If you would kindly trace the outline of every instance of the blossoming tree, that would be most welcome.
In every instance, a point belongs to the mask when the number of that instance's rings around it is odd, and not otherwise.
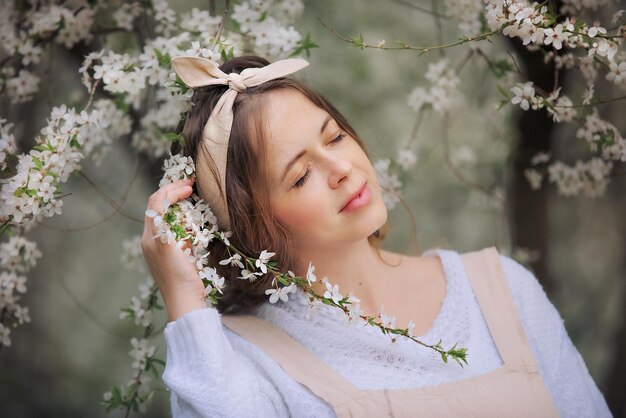
[[[311,56],[316,44],[292,24],[305,11],[301,0],[249,0],[219,4],[211,0],[208,10],[195,8],[178,13],[164,0],[121,2],[75,0],[71,2],[28,2],[8,5],[2,13],[0,87],[4,99],[16,105],[32,102],[45,82],[37,73],[45,55],[56,46],[72,51],[81,58],[76,73],[84,85],[86,100],[75,106],[60,104],[52,107],[34,142],[13,133],[13,127],[26,121],[0,119],[0,167],[3,176],[0,209],[0,350],[11,348],[14,328],[30,321],[29,308],[20,302],[27,289],[27,274],[43,255],[29,235],[44,218],[60,215],[71,191],[63,188],[71,175],[81,175],[85,163],[98,167],[114,143],[127,140],[135,153],[163,168],[161,185],[194,175],[194,163],[187,157],[168,154],[173,141],[185,141],[175,130],[193,92],[171,73],[170,58],[180,55],[200,56],[219,63],[239,54],[254,53],[272,60],[294,56]],[[550,122],[541,126],[547,134],[556,123],[576,126],[575,138],[588,146],[588,157],[568,164],[551,155],[549,144],[540,144],[535,152],[522,160],[525,185],[535,192],[552,183],[563,196],[602,197],[618,164],[626,160],[626,142],[618,127],[604,118],[598,108],[600,104],[626,99],[626,56],[622,45],[625,34],[623,10],[613,14],[606,23],[585,21],[586,12],[606,5],[600,0],[531,3],[525,0],[447,0],[426,13],[440,25],[442,20],[457,22],[460,39],[423,47],[396,40],[391,46],[381,39],[369,44],[363,36],[347,37],[320,21],[337,38],[360,48],[413,53],[418,57],[440,55],[430,63],[421,83],[407,92],[406,103],[417,115],[408,142],[374,163],[389,210],[401,202],[401,192],[417,162],[415,136],[426,115],[439,114],[444,123],[462,103],[462,70],[470,59],[479,60],[485,64],[502,96],[490,98],[491,105],[519,107],[525,115],[540,114]],[[272,248],[257,254],[245,254],[229,243],[229,231],[219,231],[210,208],[196,196],[175,205],[163,201],[163,214],[147,211],[159,231],[154,238],[181,247],[191,243],[185,250],[204,283],[207,303],[214,303],[228,284],[206,260],[208,243],[218,241],[229,248],[229,257],[218,264],[240,267],[242,280],[252,281],[270,271],[276,278],[266,293],[270,303],[288,299],[297,286],[306,289],[317,280],[313,264],[302,278],[272,262]],[[131,338],[132,376],[125,384],[114,386],[101,399],[107,410],[143,411],[155,392],[149,373],[156,375],[163,363],[150,339],[157,331],[153,312],[161,308],[158,290],[149,276],[119,314],[121,319],[133,321],[140,330]],[[453,359],[461,366],[468,361],[465,348],[416,340],[410,322],[407,329],[396,328],[394,316],[383,311],[376,317],[362,316],[357,295],[344,295],[331,278],[322,278],[326,291],[322,295],[309,290],[311,308],[321,303],[343,310],[350,324],[376,327],[391,339],[408,338],[439,353],[443,361]],[[445,164],[461,183],[486,196],[498,210],[505,212],[507,201],[498,185],[484,185],[465,176],[458,166],[479,159],[469,147],[450,149],[444,130]],[[145,276],[138,237],[124,242],[124,262],[139,274]],[[519,67],[538,57],[552,69],[548,82],[535,80]],[[582,74],[580,86],[564,84],[565,70]],[[451,48],[464,48],[465,55],[456,63],[444,52]],[[102,192],[102,197],[123,215],[128,216],[119,204]],[[492,41],[510,39],[510,47],[492,46]],[[610,96],[597,96],[607,90],[603,82],[615,87]],[[114,41],[119,34],[135,43]]]

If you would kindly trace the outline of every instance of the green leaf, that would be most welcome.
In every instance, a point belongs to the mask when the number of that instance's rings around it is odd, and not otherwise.
[[[501,101],[500,101],[496,109],[496,110],[500,110],[503,107],[509,104],[511,102],[508,100],[503,100]]]
[[[479,19],[481,24],[480,31],[481,34],[485,34],[491,32],[491,30],[489,26],[486,18],[483,12],[479,14]]]
[[[163,134],[167,140],[171,142],[177,142],[182,146],[184,146],[184,138],[182,134],[171,132],[167,132]]]
[[[123,312],[125,312],[129,314],[129,315],[130,316],[125,319],[134,318],[134,310],[133,310],[129,308],[121,308],[123,309],[119,309]]]
[[[77,134],[74,134],[71,139],[70,142],[70,146],[71,146],[75,148],[82,148],[82,146],[77,140]]]
[[[169,210],[168,210],[165,214],[163,218],[168,224],[171,224],[175,222],[176,220],[176,215],[173,211]]]
[[[361,49],[365,49],[365,43],[362,34],[359,34],[359,37],[355,39],[352,40],[354,46],[356,47],[360,47]]]
[[[232,47],[229,49],[228,50],[220,45],[220,54],[223,61],[226,61],[232,59],[234,56],[234,47]]]
[[[32,158],[35,168],[38,168],[36,169],[40,170],[43,168],[43,164],[41,160],[37,157],[36,156],[32,156]]]
[[[115,402],[118,405],[122,403],[123,401],[121,392],[119,387],[117,386],[113,386],[112,389],[112,396],[111,401]]]
[[[159,364],[159,365],[164,367],[166,363],[165,362],[165,361],[158,358],[152,358],[151,361],[157,364]]]
[[[179,225],[170,225],[171,230],[176,234],[176,238],[180,240],[181,239],[189,238],[188,237],[186,230],[183,226]]]
[[[507,59],[503,59],[493,63],[490,67],[496,78],[499,79],[503,78],[507,73],[514,70],[513,66]]]
[[[319,47],[320,46],[311,41],[310,37],[310,33],[307,32],[306,37],[297,42],[296,47],[289,55],[289,57],[300,55],[304,51],[307,57],[310,57],[310,49]]]
[[[189,89],[189,88],[182,80],[178,74],[176,74],[176,77],[174,81],[173,82],[174,86],[180,90],[181,94],[185,94]]]
[[[159,49],[155,48],[152,50],[154,51],[160,66],[169,68],[171,65],[171,57],[166,53],[162,53]]]
[[[121,110],[128,115],[129,111],[129,106],[128,104],[124,102],[124,97],[125,98],[127,94],[125,93],[118,93],[114,95],[113,100],[117,108]]]

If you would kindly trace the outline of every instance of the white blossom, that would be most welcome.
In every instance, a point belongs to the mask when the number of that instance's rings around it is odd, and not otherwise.
[[[432,107],[436,112],[441,113],[451,109],[459,101],[458,92],[456,88],[460,82],[460,80],[452,68],[449,68],[449,62],[446,58],[437,62],[429,64],[425,76],[425,78],[431,83],[428,91],[421,87],[417,87],[412,90],[407,100],[410,107],[417,111],[419,111],[427,106]]]
[[[112,16],[117,26],[117,27],[125,29],[129,31],[133,30],[133,22],[137,17],[141,15],[142,10],[141,6],[139,2],[132,2],[128,3],[124,2],[113,12]]]
[[[132,349],[129,353],[133,360],[132,367],[141,370],[145,369],[148,360],[154,356],[156,350],[156,346],[150,346],[148,340],[144,339],[145,338],[139,339],[133,337],[131,340]]]
[[[511,104],[519,104],[523,110],[528,110],[532,107],[533,109],[537,109],[543,106],[539,101],[535,94],[534,83],[530,81],[523,84],[518,82],[511,90],[515,96],[511,100]]]
[[[180,25],[184,30],[201,33],[203,32],[214,33],[217,31],[221,18],[218,16],[211,16],[209,11],[196,8],[192,8],[190,13],[182,16]]]
[[[524,174],[526,178],[529,182],[532,190],[537,190],[541,188],[541,183],[543,179],[543,176],[538,170],[534,169],[528,168],[524,170]]]
[[[379,159],[373,164],[383,193],[383,199],[385,204],[388,209],[393,209],[400,200],[399,195],[402,184],[395,173],[391,172],[390,167],[390,159]]]
[[[576,116],[577,112],[573,106],[573,102],[566,96],[560,96],[552,106],[547,106],[548,113],[552,115],[553,121],[557,123],[564,122],[568,122],[573,120]],[[548,101],[552,101],[551,98],[547,98]]]
[[[531,166],[535,166],[549,161],[551,157],[549,152],[539,152],[534,155],[530,161]]]
[[[11,329],[7,327],[1,323],[0,324],[0,345],[9,346],[11,345],[11,341],[10,337]]]
[[[396,318],[384,312],[384,305],[381,305],[381,308],[379,316],[381,320],[381,325],[384,327],[394,329],[396,328]],[[397,336],[393,334],[388,334],[392,341],[396,341]]]
[[[38,91],[40,78],[29,71],[24,69],[21,69],[16,77],[9,78],[6,82],[7,95],[14,104],[25,102],[31,100],[36,92]]]
[[[255,262],[255,266],[260,269],[263,274],[267,273],[267,266],[266,266],[269,261],[270,258],[275,255],[275,253],[266,251],[267,250],[263,250]]]
[[[574,166],[569,166],[559,161],[553,163],[548,166],[548,175],[549,181],[556,184],[559,194],[566,196],[573,196],[582,195],[589,198],[595,198],[603,195],[608,183],[608,176],[613,166],[612,162],[607,162],[600,158],[595,157],[586,162],[578,160]]]
[[[222,260],[218,263],[221,265],[226,265],[237,266],[242,269],[245,267],[241,261],[242,260],[241,256],[237,253],[236,253],[227,259]]]
[[[38,259],[42,256],[41,252],[37,247],[36,242],[30,241],[22,236],[16,235],[9,238],[9,240],[0,244],[0,266],[4,269],[21,273],[27,272],[35,267]]]
[[[242,269],[241,272],[241,276],[237,278],[239,278],[244,280],[248,280],[251,282],[256,280],[258,276],[260,276],[264,274],[259,272],[250,271],[246,269]]]
[[[17,147],[14,135],[10,132],[14,125],[13,123],[7,123],[7,119],[0,118],[0,170],[4,170],[7,168],[8,158],[10,155],[14,155],[17,151]]]
[[[21,306],[21,305],[17,304],[13,305],[13,314],[19,325],[21,325],[25,323],[29,323],[31,321],[29,313],[29,309],[30,308]]]
[[[307,269],[306,275],[306,279],[307,281],[309,286],[311,286],[313,282],[317,281],[316,280],[316,275],[314,274],[315,268],[315,266],[311,263],[313,262],[309,262],[309,265]]]
[[[397,156],[396,161],[400,166],[403,170],[407,171],[416,165],[417,158],[416,153],[409,149],[401,148],[398,152]]]
[[[152,311],[146,309],[146,307],[142,305],[141,300],[135,296],[132,296],[130,306],[124,310],[120,314],[120,319],[126,319],[130,317],[134,318],[135,323],[141,326],[146,327],[151,324],[152,318]]]
[[[576,136],[579,138],[585,139],[592,151],[597,151],[599,144],[604,139],[610,139],[613,143],[618,144],[623,141],[623,139],[618,129],[612,124],[600,118],[596,108],[591,114],[586,115],[584,123],[578,130]]]
[[[165,160],[164,159],[163,167],[164,173],[162,178],[159,183],[159,187],[169,184],[181,179],[190,178],[195,171],[195,167],[192,158],[176,154]]]
[[[609,62],[609,71],[606,76],[606,79],[610,81],[619,86],[626,87],[626,61],[618,62]]]
[[[283,301],[288,301],[288,294],[291,292],[295,292],[298,290],[294,282],[288,286],[268,289],[265,292],[266,295],[269,295],[269,300],[272,304],[276,303],[279,299]]]
[[[332,299],[337,305],[343,298],[342,294],[339,291],[339,286],[338,284],[332,285],[328,282],[328,280],[325,276],[322,281],[325,285],[326,289],[322,297]]]

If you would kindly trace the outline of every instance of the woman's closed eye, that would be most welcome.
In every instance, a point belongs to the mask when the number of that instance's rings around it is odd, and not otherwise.
[[[302,187],[308,178],[310,174],[310,168],[307,168],[307,169],[304,175],[295,183],[295,187],[299,188]],[[345,137],[346,135],[342,133],[341,132],[338,136],[333,139],[330,143],[334,143],[342,141]]]

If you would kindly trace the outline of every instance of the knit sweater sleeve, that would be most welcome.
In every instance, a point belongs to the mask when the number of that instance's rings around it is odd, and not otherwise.
[[[582,357],[572,342],[564,325],[564,321],[555,307],[549,300],[542,286],[530,271],[509,257],[501,255],[501,263],[524,329],[538,364],[542,378],[551,394],[562,417],[611,417],[606,401],[593,380]]]
[[[234,350],[225,335],[219,313],[215,308],[208,308],[192,311],[172,322],[168,323],[164,331],[167,348],[166,366],[162,377],[169,391],[173,418],[220,417],[272,417],[288,415],[285,404],[269,380],[251,364],[249,359]]]

